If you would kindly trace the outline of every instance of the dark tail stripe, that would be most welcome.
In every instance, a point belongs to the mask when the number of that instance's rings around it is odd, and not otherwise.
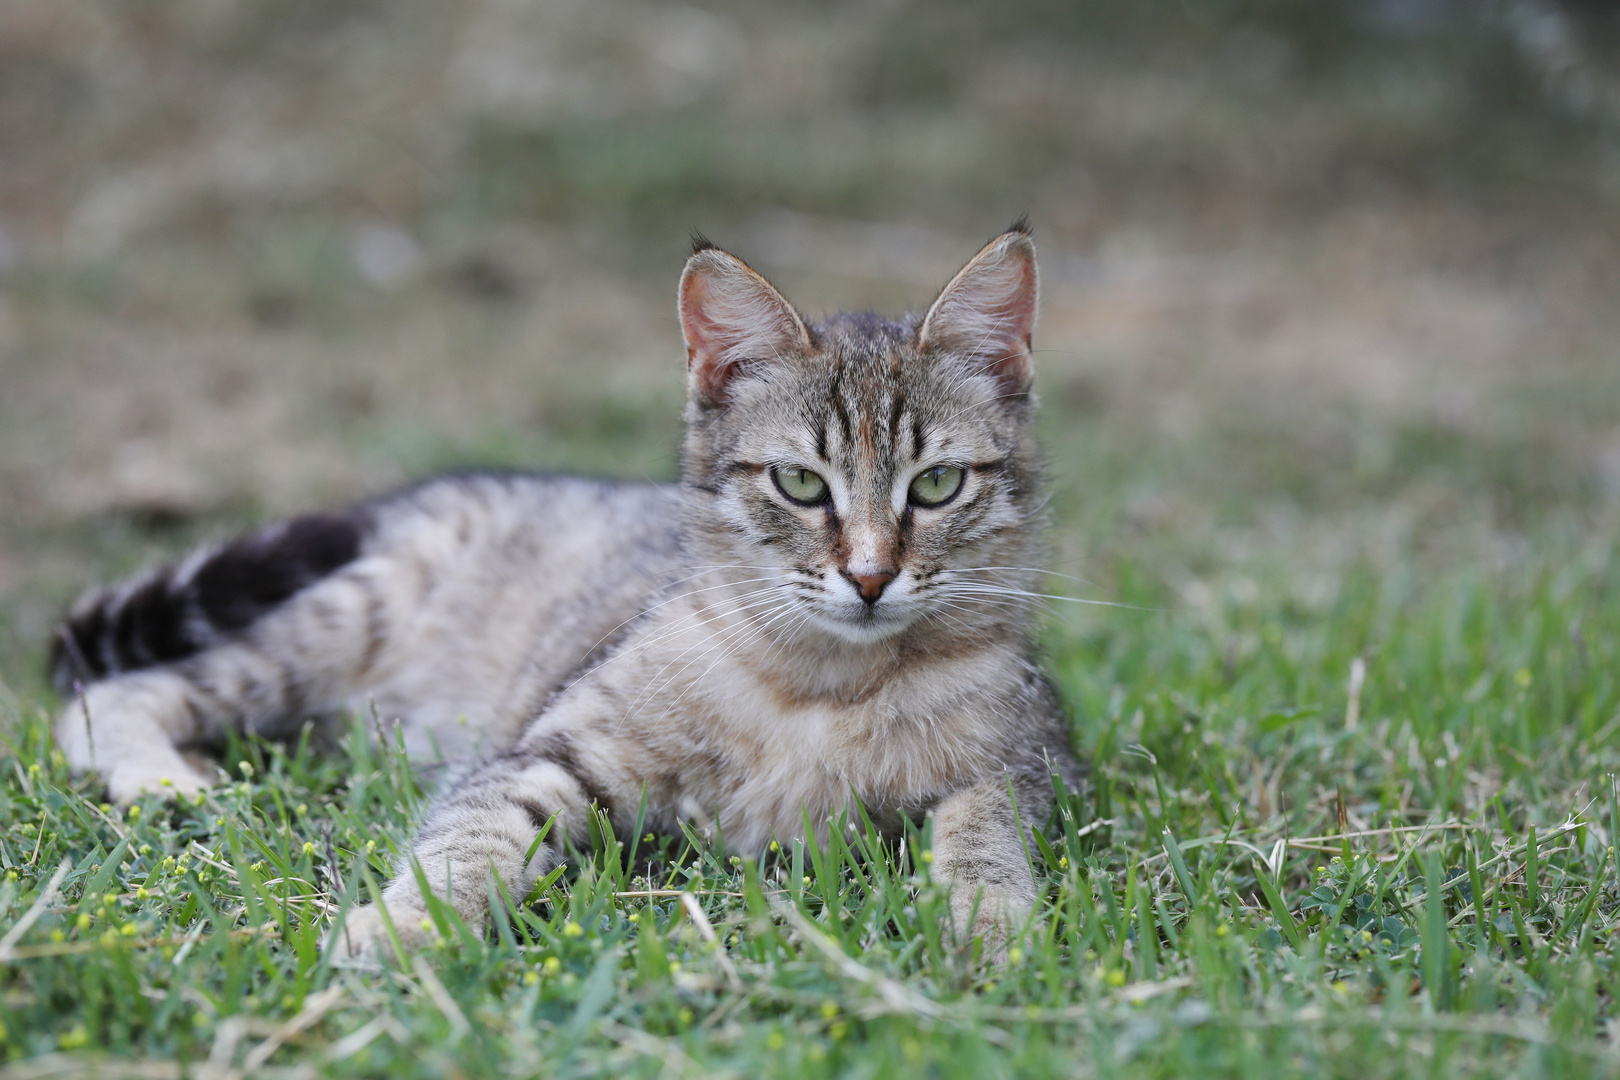
[[[49,662],[53,682],[63,694],[76,683],[181,659],[244,629],[295,594],[352,561],[359,554],[364,524],[359,514],[317,514],[296,518],[228,543],[203,560],[193,573],[182,579],[180,566],[167,567],[139,585],[106,591],[65,621],[53,639]]]

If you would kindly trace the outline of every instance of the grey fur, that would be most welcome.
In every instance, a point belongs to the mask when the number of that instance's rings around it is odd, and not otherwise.
[[[59,636],[58,672],[98,675],[61,713],[56,735],[74,768],[100,770],[114,799],[129,801],[145,790],[198,791],[209,783],[179,752],[226,729],[276,731],[307,713],[349,707],[400,720],[413,758],[440,752],[467,763],[425,815],[413,853],[431,885],[475,923],[485,920],[491,870],[518,896],[557,860],[555,841],[524,862],[540,824],[557,814],[557,839],[584,840],[592,802],[629,828],[645,790],[650,828],[718,827],[731,847],[749,855],[860,803],[889,832],[923,811],[934,814],[934,874],[950,884],[958,930],[997,942],[1032,909],[1034,885],[1008,791],[1028,824],[1048,813],[1051,770],[1079,782],[1060,709],[1033,656],[1029,620],[1039,547],[1040,479],[1031,429],[1029,334],[1035,307],[1034,248],[1021,227],[987,244],[921,317],[898,322],[858,313],[809,327],[770,285],[731,254],[698,245],[681,280],[680,308],[691,377],[680,487],[515,475],[446,477],[300,529],[287,525],[85,600]],[[414,941],[426,905],[405,865],[383,894],[397,930]],[[936,467],[962,470],[956,493],[934,506],[907,495],[914,478]],[[362,954],[378,948],[382,921],[370,907],[353,911],[342,939]],[[825,497],[795,502],[777,476],[819,476]],[[238,581],[255,605],[230,607],[219,583]]]

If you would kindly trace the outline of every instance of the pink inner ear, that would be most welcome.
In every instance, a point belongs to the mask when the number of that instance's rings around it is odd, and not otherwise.
[[[996,319],[1007,328],[999,340],[1002,347],[988,356],[990,372],[1012,392],[1019,392],[1027,388],[1033,374],[1030,352],[1037,294],[1034,265],[1031,261],[1019,260],[1020,283],[1006,303],[996,310]]]
[[[689,374],[704,397],[718,404],[725,404],[725,386],[735,362],[727,356],[738,343],[738,335],[709,314],[714,302],[707,273],[690,271],[681,283],[679,311],[687,352]]]
[[[735,257],[711,248],[692,256],[679,289],[678,309],[687,348],[689,375],[696,391],[713,404],[724,405],[728,398],[728,384],[745,362],[771,360],[804,350],[809,339],[798,317],[769,283]]]
[[[967,354],[977,359],[1002,385],[1007,394],[1026,392],[1033,375],[1030,351],[1038,294],[1038,282],[1033,250],[1024,236],[1010,242],[1005,238],[994,243],[967,265],[947,286],[927,316],[923,330],[923,347]]]

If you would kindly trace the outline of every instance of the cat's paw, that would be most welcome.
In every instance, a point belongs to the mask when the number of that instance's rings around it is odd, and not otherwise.
[[[144,795],[157,795],[164,798],[192,801],[212,787],[212,781],[177,755],[160,760],[138,758],[119,762],[104,769],[103,774],[109,799],[120,806],[128,806]]]
[[[957,946],[965,953],[970,952],[976,938],[981,944],[981,960],[990,964],[1006,963],[1009,943],[1027,921],[1033,905],[1026,899],[1003,889],[987,885],[974,890],[959,885],[951,892],[950,903],[951,920]]]
[[[386,958],[394,955],[392,943],[381,911],[374,903],[352,908],[341,926],[335,929],[328,942],[328,949],[340,960],[363,966],[378,966]],[[402,947],[408,955],[432,944],[433,932],[426,911],[396,904],[388,907],[388,916]]]

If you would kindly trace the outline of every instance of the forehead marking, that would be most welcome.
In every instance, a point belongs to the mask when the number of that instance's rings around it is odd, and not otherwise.
[[[853,426],[843,399],[842,393],[845,370],[841,359],[834,370],[832,382],[829,392],[829,399],[834,415],[838,420],[842,431],[843,441],[846,446],[853,441]]]

